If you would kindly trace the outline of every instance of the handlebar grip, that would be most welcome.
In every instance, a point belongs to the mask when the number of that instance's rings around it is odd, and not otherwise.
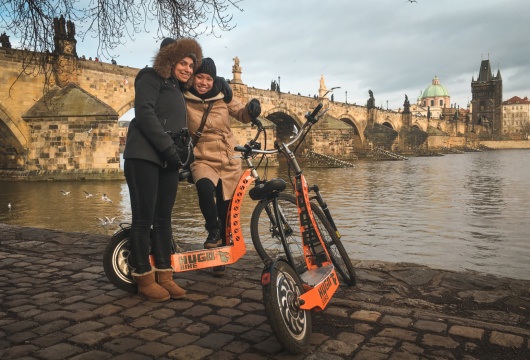
[[[247,146],[243,146],[239,145],[235,147],[234,150],[238,152],[247,152],[249,148]]]
[[[322,108],[323,106],[322,102],[321,104],[320,102],[310,115],[311,118],[314,118]]]

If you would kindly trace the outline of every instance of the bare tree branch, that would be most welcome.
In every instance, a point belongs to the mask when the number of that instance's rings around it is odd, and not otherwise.
[[[0,25],[13,35],[20,43],[21,48],[30,50],[24,71],[29,71],[33,63],[32,72],[46,71],[44,64],[46,60],[45,54],[53,51],[54,47],[53,19],[61,16],[76,23],[83,31],[79,32],[80,39],[90,36],[98,39],[97,55],[109,58],[114,57],[112,53],[118,46],[123,44],[129,39],[134,39],[134,35],[147,30],[146,26],[150,21],[158,22],[157,37],[162,38],[168,36],[176,38],[187,37],[195,37],[201,34],[211,34],[216,35],[218,31],[229,31],[234,28],[232,11],[243,11],[239,5],[243,0],[88,0],[84,1],[74,0],[3,0],[0,4]]]

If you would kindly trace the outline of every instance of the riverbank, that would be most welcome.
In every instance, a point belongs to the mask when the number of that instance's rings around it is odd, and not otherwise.
[[[195,271],[174,275],[178,282],[189,291],[186,299],[161,303],[152,303],[117,289],[106,279],[101,263],[102,254],[109,237],[101,235],[62,232],[0,224],[0,359],[36,358],[41,359],[148,358],[193,359],[407,359],[530,359],[530,281],[493,277],[471,272],[449,272],[411,264],[354,260],[358,278],[358,286],[354,288],[341,286],[325,311],[314,315],[310,353],[302,356],[292,356],[285,353],[271,332],[263,307],[260,282],[261,262],[252,249],[238,262],[230,266],[225,278],[214,278],[206,271]],[[191,248],[192,244],[180,244],[184,248]]]
[[[494,149],[530,149],[530,141],[526,140],[510,140],[508,141],[480,141],[480,144],[486,146],[487,148]]]
[[[67,181],[72,180],[76,181],[95,180],[123,180],[124,178],[123,169],[87,169],[85,170],[32,170],[28,171],[20,170],[0,170],[0,181]]]

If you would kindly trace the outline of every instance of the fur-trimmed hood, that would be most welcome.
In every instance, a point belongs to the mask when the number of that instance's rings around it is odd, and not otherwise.
[[[154,59],[153,67],[157,74],[166,80],[172,76],[175,65],[182,59],[188,56],[195,60],[194,67],[194,73],[201,64],[203,56],[201,47],[196,40],[189,38],[182,38],[171,43],[161,48],[158,52]],[[186,88],[190,88],[192,81],[192,76],[186,84]]]

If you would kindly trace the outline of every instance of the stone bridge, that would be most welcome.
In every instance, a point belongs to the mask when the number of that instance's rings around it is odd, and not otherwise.
[[[6,47],[0,48],[0,135],[0,169],[38,171],[119,172],[119,138],[118,119],[134,106],[134,79],[139,69],[113,64],[79,58],[75,50],[76,40],[67,33],[62,37],[56,37],[56,50],[51,54],[38,54]],[[262,115],[274,129],[276,138],[284,139],[292,134],[293,126],[299,127],[305,121],[304,114],[322,102],[329,110],[326,117],[315,127],[307,141],[314,151],[327,155],[348,159],[377,147],[399,152],[427,147],[433,136],[441,135],[445,144],[450,137],[467,133],[465,122],[461,119],[453,121],[414,116],[408,113],[330,101],[322,78],[317,98],[254,88],[243,83],[241,66],[237,57],[232,70],[231,84],[235,96],[245,103],[252,98],[258,98],[262,105]],[[234,130],[242,143],[249,138],[248,131],[235,125]],[[37,60],[28,62],[28,55],[46,61],[46,72],[38,72]],[[24,69],[23,64],[30,66]]]
[[[66,83],[61,84],[54,71],[52,59],[49,60],[48,71],[38,73],[34,62],[23,72],[23,61],[29,54],[25,51],[0,47],[0,80],[2,84],[0,91],[0,169],[39,170],[93,169],[119,169],[118,118],[134,106],[134,79],[139,69],[70,57],[72,64],[71,78]]]

